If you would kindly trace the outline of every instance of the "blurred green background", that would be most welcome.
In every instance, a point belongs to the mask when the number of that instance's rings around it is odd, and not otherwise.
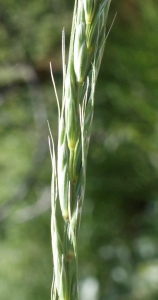
[[[98,81],[95,100],[95,113],[88,159],[87,186],[81,228],[79,238],[79,275],[81,295],[81,300],[158,300],[158,294],[158,16],[158,2],[153,0],[113,0],[108,19],[108,29],[117,10],[117,16],[107,41],[104,57]],[[60,97],[62,89],[61,36],[62,27],[65,27],[66,39],[66,54],[68,49],[73,7],[74,1],[58,0],[33,0],[1,0],[0,7],[0,300],[39,300],[50,299],[50,291],[52,276],[52,261],[50,227],[50,195],[51,165],[47,139],[48,134],[47,119],[49,119],[55,142],[57,139],[57,108],[49,70],[49,62],[51,62],[58,91]]]

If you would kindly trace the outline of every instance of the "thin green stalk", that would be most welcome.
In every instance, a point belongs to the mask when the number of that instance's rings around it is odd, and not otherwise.
[[[78,285],[77,281],[78,273],[77,237],[80,223],[86,184],[86,164],[93,116],[94,104],[94,95],[97,78],[100,66],[106,39],[106,24],[108,12],[111,0],[76,0],[74,10],[71,35],[67,70],[65,66],[64,41],[64,35],[63,37],[63,95],[61,105],[57,97],[59,115],[58,141],[57,158],[56,160],[55,155],[53,140],[50,132],[49,142],[52,162],[52,192],[51,196],[52,208],[52,218],[51,225],[54,274],[52,290],[52,300],[78,300]],[[52,77],[53,83],[55,88],[53,76]],[[55,87],[56,98],[57,95]]]

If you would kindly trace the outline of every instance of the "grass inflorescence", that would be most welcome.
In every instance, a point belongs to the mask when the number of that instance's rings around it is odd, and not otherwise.
[[[63,93],[61,105],[55,89],[57,99],[59,118],[57,159],[56,159],[53,141],[51,131],[49,141],[52,163],[52,186],[51,190],[52,214],[51,224],[52,242],[54,273],[52,289],[52,300],[78,300],[77,269],[77,236],[80,224],[83,203],[85,191],[86,177],[86,165],[94,108],[94,96],[96,83],[104,49],[106,37],[106,24],[108,12],[111,0],[76,0],[74,10],[67,69],[66,67],[65,60],[64,32],[63,35]],[[57,212],[60,203],[61,217]],[[53,83],[55,88],[53,76],[52,77]]]

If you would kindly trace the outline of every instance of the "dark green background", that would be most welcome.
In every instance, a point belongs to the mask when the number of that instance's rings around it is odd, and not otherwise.
[[[98,300],[158,300],[158,2],[153,0],[112,0],[108,21],[108,29],[117,10],[117,16],[108,38],[97,86],[95,101],[95,113],[88,159],[87,186],[81,228],[79,236],[79,276],[81,284],[92,290],[90,283],[98,287]],[[52,276],[52,262],[50,228],[50,195],[51,165],[47,139],[47,119],[49,119],[55,141],[57,141],[57,108],[49,70],[49,62],[51,61],[58,91],[61,98],[62,88],[61,36],[62,27],[65,27],[66,39],[66,55],[68,49],[73,7],[73,1],[1,0],[0,7],[0,300],[43,300],[50,299],[50,291]]]

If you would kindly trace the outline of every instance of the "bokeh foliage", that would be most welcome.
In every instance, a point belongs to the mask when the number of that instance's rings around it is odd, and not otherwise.
[[[98,299],[113,300],[153,300],[158,298],[158,128],[158,17],[158,2],[153,0],[113,0],[109,17],[109,27],[117,10],[117,16],[107,41],[106,48],[97,87],[93,128],[88,160],[87,187],[79,240],[79,254],[80,278],[81,284],[87,278],[92,277],[99,284]],[[57,109],[49,71],[49,64],[51,60],[58,91],[61,96],[62,85],[61,52],[61,29],[65,27],[67,53],[71,24],[73,1],[56,0],[48,1],[7,1],[1,0],[0,9],[0,116],[0,176],[1,180],[0,197],[0,299],[22,300],[31,299],[41,300],[50,298],[50,289],[52,277],[52,260],[50,236],[50,191],[51,167],[47,139],[47,119],[49,119],[55,140],[57,136]]]

